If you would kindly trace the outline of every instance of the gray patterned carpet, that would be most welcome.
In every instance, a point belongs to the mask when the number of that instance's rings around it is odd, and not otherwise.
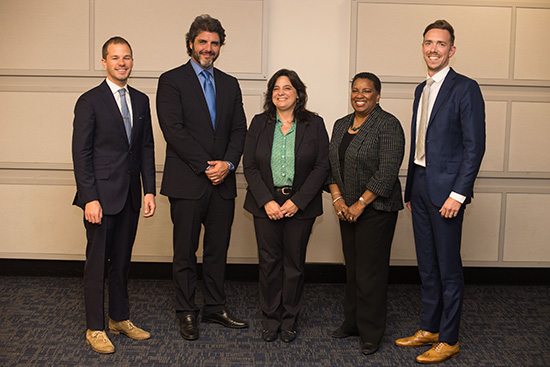
[[[116,349],[115,354],[103,355],[94,352],[86,345],[82,282],[81,278],[29,277],[0,276],[0,366],[288,366],[417,366],[414,357],[428,348],[403,349],[393,345],[393,340],[416,331],[419,312],[419,285],[390,285],[387,329],[382,345],[376,354],[369,356],[360,355],[358,337],[337,340],[329,337],[330,332],[341,322],[343,289],[343,284],[306,284],[305,304],[301,315],[298,338],[294,343],[284,344],[280,340],[267,344],[260,338],[261,328],[258,307],[257,283],[251,282],[227,282],[226,287],[230,309],[238,316],[251,322],[251,328],[243,330],[233,330],[212,324],[200,324],[201,338],[193,342],[185,341],[180,337],[173,311],[173,292],[171,280],[130,280],[130,293],[132,308],[132,321],[153,333],[148,341],[135,341],[121,335],[109,335]],[[445,362],[443,366],[550,366],[550,286],[504,286],[470,285],[466,289],[461,336],[461,353],[458,358]]]

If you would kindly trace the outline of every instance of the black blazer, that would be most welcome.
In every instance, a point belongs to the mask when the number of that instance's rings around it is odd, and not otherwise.
[[[212,184],[204,173],[210,160],[221,160],[230,162],[237,168],[242,154],[246,132],[246,120],[243,107],[241,91],[237,80],[217,69],[214,70],[216,90],[216,116],[215,129],[213,128],[206,100],[197,76],[190,62],[160,75],[157,93],[157,112],[160,125],[167,143],[166,150],[166,157],[161,189],[161,193],[170,197],[185,199],[197,199],[203,195],[207,186]],[[236,198],[236,186],[235,173],[231,172],[218,187],[221,196],[226,199]]]
[[[108,85],[105,81],[98,86],[83,94],[77,101],[74,112],[72,152],[77,191],[73,203],[83,209],[88,202],[99,200],[104,214],[113,215],[121,211],[127,199],[130,190],[133,207],[138,211],[141,206],[141,179],[144,193],[155,193],[155,172],[154,147],[148,96],[129,86],[128,87],[132,105],[133,121],[131,144],[129,144],[120,110]]]
[[[378,105],[371,113],[351,142],[346,152],[344,177],[347,182],[342,182],[339,154],[339,148],[343,137],[347,131],[354,118],[354,112],[336,121],[334,126],[329,149],[331,172],[328,182],[330,184],[337,184],[347,205],[352,205],[368,189],[379,196],[371,204],[374,209],[384,211],[397,211],[403,209],[402,195],[400,181],[398,177],[400,166],[403,161],[405,140],[402,126],[397,118],[384,110]]]
[[[328,152],[328,135],[322,118],[313,114],[310,122],[297,122],[295,144],[295,170],[293,187],[296,191],[291,200],[299,209],[294,217],[298,219],[313,218],[323,213],[321,191],[329,171]],[[274,199],[274,187],[271,166],[271,157],[275,124],[274,122],[269,123],[265,114],[258,114],[253,119],[246,137],[243,162],[245,176],[248,184],[244,207],[249,212],[258,217],[267,217],[263,206],[268,202]]]

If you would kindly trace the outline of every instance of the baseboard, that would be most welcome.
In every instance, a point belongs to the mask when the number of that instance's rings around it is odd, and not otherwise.
[[[550,268],[500,268],[464,267],[464,275],[466,284],[495,284],[518,285],[550,285]],[[64,277],[82,277],[84,265],[84,261],[38,260],[14,259],[0,259],[0,276],[41,276]],[[306,283],[344,283],[346,279],[345,266],[341,264],[328,264],[308,263],[306,267]],[[130,269],[130,278],[137,279],[172,279],[171,263],[133,262]],[[226,280],[241,281],[258,281],[258,264],[227,264]],[[390,266],[389,284],[420,284],[417,266]],[[198,264],[199,279],[201,278],[202,266]]]

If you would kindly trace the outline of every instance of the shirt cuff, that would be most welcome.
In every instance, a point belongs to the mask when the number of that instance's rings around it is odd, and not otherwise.
[[[466,198],[466,197],[453,191],[453,192],[450,193],[449,197],[457,201],[462,204],[463,204]]]

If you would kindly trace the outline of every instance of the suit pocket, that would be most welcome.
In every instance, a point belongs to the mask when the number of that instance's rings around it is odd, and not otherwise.
[[[94,173],[96,181],[97,180],[102,180],[100,179],[106,180],[104,179],[109,179],[109,169],[107,168],[104,168],[100,169],[96,169]]]
[[[447,172],[450,173],[456,173],[458,172],[460,168],[461,162],[457,161],[458,162],[448,162],[447,165]]]

